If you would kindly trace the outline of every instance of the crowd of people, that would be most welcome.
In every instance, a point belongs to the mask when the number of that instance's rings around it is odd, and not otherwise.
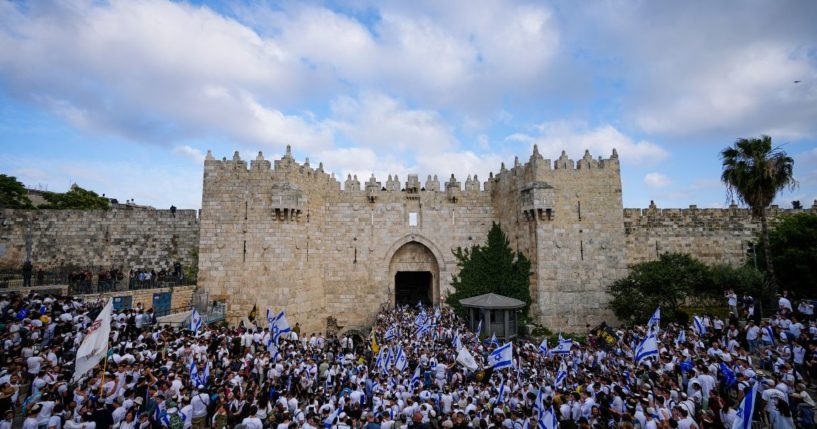
[[[162,327],[141,308],[113,312],[108,358],[78,380],[73,380],[75,354],[104,303],[82,301],[68,296],[46,296],[34,294],[0,296],[0,318],[2,337],[0,381],[0,428],[76,429],[131,428],[423,429],[636,428],[730,428],[742,418],[737,409],[745,394],[756,390],[755,423],[777,428],[814,427],[815,403],[809,393],[817,375],[817,328],[810,317],[799,327],[786,308],[760,329],[771,336],[752,345],[754,327],[703,316],[687,327],[664,322],[660,328],[641,326],[628,329],[591,330],[581,341],[537,342],[516,339],[512,348],[512,365],[498,370],[485,364],[500,342],[483,340],[449,309],[403,306],[379,312],[371,339],[300,332],[298,325],[287,333],[261,319],[256,325]],[[635,349],[649,331],[657,336],[658,354],[636,364]],[[463,349],[475,360],[470,364],[460,359]],[[543,409],[553,420],[542,421]]]

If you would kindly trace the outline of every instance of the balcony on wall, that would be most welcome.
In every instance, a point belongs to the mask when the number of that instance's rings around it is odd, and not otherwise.
[[[270,202],[270,207],[273,219],[282,222],[299,222],[302,220],[303,208],[306,206],[307,200],[302,191],[296,186],[290,183],[283,183],[273,187]]]
[[[520,191],[520,201],[521,209],[527,221],[535,221],[548,222],[553,220],[555,215],[554,209],[556,197],[555,189],[551,185],[546,182],[538,181],[540,182],[533,182]]]

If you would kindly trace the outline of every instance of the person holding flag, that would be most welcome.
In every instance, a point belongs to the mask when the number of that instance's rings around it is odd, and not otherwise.
[[[271,332],[273,341],[277,348],[281,335],[291,332],[291,328],[286,319],[283,309],[276,317],[272,317],[269,307],[267,310],[267,318],[269,325],[270,332]]]
[[[79,348],[76,353],[76,359],[74,373],[72,379],[74,382],[79,380],[89,372],[104,358],[107,364],[108,339],[111,331],[112,311],[112,306],[113,300],[109,299],[95,320],[86,332],[85,336]]]
[[[193,306],[192,310],[190,322],[190,330],[197,336],[203,322],[202,318],[199,313],[197,309]]]
[[[660,305],[648,321],[647,326],[648,332],[658,332],[660,328]]]
[[[750,429],[754,427],[752,422],[756,407],[756,402],[758,394],[758,388],[759,382],[754,382],[752,386],[740,402],[734,422],[732,426],[733,429]]]
[[[645,359],[658,356],[658,346],[656,338],[654,333],[649,333],[645,339],[638,346],[635,351],[635,362],[637,366],[641,364]]]

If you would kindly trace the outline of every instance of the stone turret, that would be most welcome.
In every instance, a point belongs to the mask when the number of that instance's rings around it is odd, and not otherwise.
[[[574,161],[569,158],[564,150],[563,150],[560,157],[556,161],[554,165],[554,169],[574,169]]]
[[[427,182],[426,180],[425,187],[426,191],[437,192],[441,191],[440,190],[440,183],[437,177],[437,175],[432,176],[428,174]]]

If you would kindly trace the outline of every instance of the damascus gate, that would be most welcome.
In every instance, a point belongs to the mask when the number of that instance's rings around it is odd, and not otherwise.
[[[205,161],[199,249],[199,286],[207,290],[212,300],[226,301],[230,320],[237,321],[257,305],[260,315],[267,307],[286,310],[290,323],[300,322],[304,333],[325,330],[329,316],[346,329],[370,325],[382,306],[444,302],[457,267],[452,249],[483,243],[493,222],[499,222],[513,248],[531,258],[531,315],[539,322],[558,329],[577,330],[603,320],[612,320],[605,289],[612,280],[626,275],[625,228],[618,154],[614,151],[605,157],[593,158],[588,152],[576,162],[563,153],[556,160],[543,158],[535,147],[530,157],[507,168],[504,164],[483,181],[477,177],[404,177],[368,178],[346,177],[342,182],[324,171],[324,165],[296,161],[289,147],[282,158],[271,162],[260,153],[252,161],[243,160],[237,152],[229,159],[216,160],[209,152]]]

